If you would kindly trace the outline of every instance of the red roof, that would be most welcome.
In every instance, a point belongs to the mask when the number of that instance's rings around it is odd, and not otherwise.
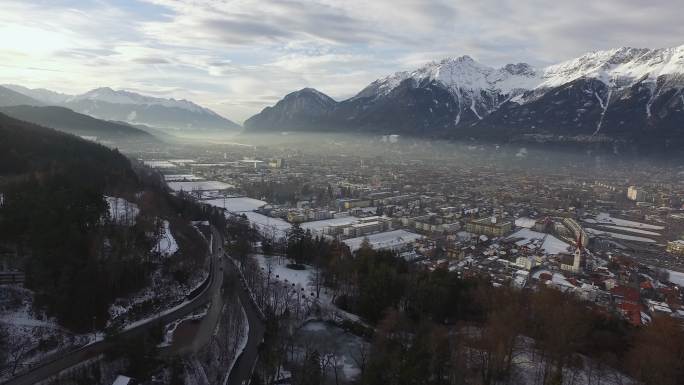
[[[618,309],[622,312],[630,323],[636,326],[642,325],[641,318],[641,311],[642,306],[636,303],[622,302],[617,305]]]
[[[624,302],[625,301],[636,303],[639,301],[640,297],[639,291],[637,289],[625,286],[619,285],[610,290],[611,294],[614,296],[622,298]]]

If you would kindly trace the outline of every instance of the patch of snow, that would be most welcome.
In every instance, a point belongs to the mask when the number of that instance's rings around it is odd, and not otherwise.
[[[254,211],[263,206],[267,204],[267,202],[260,200],[247,197],[238,197],[236,198],[220,198],[203,201],[203,202],[213,206],[225,208],[228,212],[237,213],[252,211]]]
[[[179,248],[174,237],[173,236],[170,228],[170,224],[168,220],[164,220],[162,230],[157,243],[152,250],[152,252],[163,256],[167,257],[171,256],[177,252]]]
[[[540,248],[546,253],[551,255],[569,251],[570,245],[564,242],[552,235],[538,232],[525,228],[524,228],[507,237],[510,239],[523,238],[515,243],[518,246],[525,246],[533,248]]]
[[[264,274],[267,274],[270,267],[271,274],[271,278],[283,282],[287,282],[295,285],[295,287],[299,289],[303,288],[306,290],[311,290],[311,268],[306,265],[304,270],[297,270],[288,268],[284,260],[280,261],[279,262],[278,257],[269,257],[262,255],[256,255],[255,257],[261,268],[263,268]]]
[[[592,135],[593,136],[597,135],[599,132],[601,128],[608,107],[610,102],[610,99],[612,95],[612,89],[610,89],[606,97],[606,101],[604,102],[598,94],[599,93],[594,92],[595,97],[597,98],[602,109],[601,116],[598,123],[597,122],[597,127],[595,131]]]
[[[129,226],[135,225],[137,217],[140,211],[137,205],[122,198],[105,196],[105,199],[107,203],[109,212],[109,217],[114,223]]]
[[[530,228],[534,226],[536,222],[536,220],[532,218],[524,217],[520,217],[522,218],[517,218],[515,221],[515,226],[519,227]]]
[[[277,239],[284,238],[291,227],[291,224],[279,218],[273,218],[259,213],[251,212],[244,212],[243,214],[247,217],[251,224],[254,224],[262,235],[269,238]]]
[[[202,319],[208,312],[210,304],[208,304],[202,308],[198,311],[196,311],[179,319],[173,321],[165,326],[163,340],[158,346],[161,347],[167,347],[172,345],[174,337],[175,332],[178,326],[183,322]]]
[[[476,116],[479,120],[482,120],[482,118],[478,112],[477,112],[475,104],[475,100],[474,97],[471,101],[470,109]]]

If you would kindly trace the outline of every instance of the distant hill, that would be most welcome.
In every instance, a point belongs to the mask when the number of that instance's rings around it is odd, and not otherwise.
[[[45,104],[31,97],[15,91],[11,89],[6,87],[0,86],[0,107],[22,105],[27,105],[40,106]]]
[[[193,133],[211,131],[226,132],[241,130],[239,125],[207,108],[198,105],[190,101],[173,99],[152,97],[124,90],[117,90],[107,87],[96,88],[85,93],[77,95],[67,95],[44,89],[32,89],[18,85],[9,84],[4,87],[32,98],[45,105],[50,105],[66,107],[80,113],[86,114],[103,120],[122,121],[132,124],[142,124],[172,133],[177,132]]]
[[[138,183],[128,159],[117,151],[81,138],[53,129],[16,119],[0,112],[0,176],[4,176],[49,171],[53,172],[66,167],[82,167],[97,173],[111,183],[117,185],[121,183],[134,185]],[[113,174],[118,176],[112,179]]]
[[[245,123],[245,128],[256,130],[265,130],[272,129],[282,131],[313,130],[320,129],[337,105],[337,102],[323,93],[312,88],[305,88],[301,90],[293,92],[287,95],[275,105],[271,107],[267,107],[260,113],[249,118]]]
[[[90,136],[105,140],[123,141],[128,140],[147,140],[151,141],[155,140],[154,136],[144,131],[126,124],[122,124],[96,119],[87,115],[77,113],[67,108],[52,106],[36,106],[21,105],[17,106],[10,106],[0,107],[0,112],[17,119],[47,127],[53,128],[64,132],[79,136]]]

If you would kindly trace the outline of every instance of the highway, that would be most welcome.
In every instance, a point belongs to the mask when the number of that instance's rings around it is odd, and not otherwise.
[[[165,324],[184,316],[203,306],[215,296],[220,293],[223,281],[223,260],[220,258],[223,252],[223,236],[212,227],[212,259],[210,277],[211,282],[203,292],[186,304],[172,311],[146,321],[120,333],[121,337],[129,337],[139,335],[160,324]],[[58,358],[40,364],[29,371],[18,375],[3,383],[3,385],[31,385],[56,375],[65,370],[97,356],[112,348],[113,344],[107,340],[98,341],[62,355]]]

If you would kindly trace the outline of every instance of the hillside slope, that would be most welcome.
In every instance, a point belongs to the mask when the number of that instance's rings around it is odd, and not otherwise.
[[[120,141],[133,140],[141,140],[152,141],[156,139],[153,136],[146,132],[128,125],[96,119],[87,115],[77,113],[69,109],[63,107],[47,106],[36,106],[21,105],[17,106],[12,106],[0,107],[0,112],[17,119],[52,128],[68,133],[79,136],[84,136],[95,137],[99,139]]]

